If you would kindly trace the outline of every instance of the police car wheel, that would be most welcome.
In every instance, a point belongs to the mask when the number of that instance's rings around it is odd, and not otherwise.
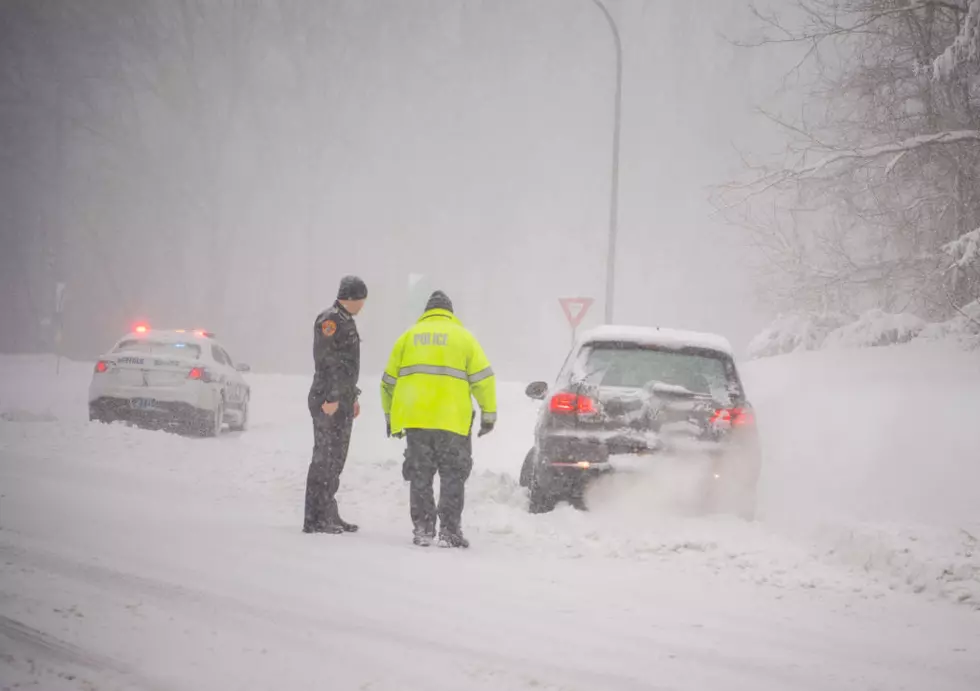
[[[203,437],[216,437],[220,435],[223,422],[224,412],[223,402],[220,402],[214,411],[208,411],[203,413],[199,422],[199,435]]]
[[[111,420],[108,415],[100,411],[93,406],[89,406],[89,418],[91,422],[95,422],[105,424],[111,423]]]

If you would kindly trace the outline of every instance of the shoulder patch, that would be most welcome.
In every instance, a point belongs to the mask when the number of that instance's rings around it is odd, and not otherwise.
[[[337,329],[336,323],[332,320],[325,320],[321,325],[321,331],[325,337],[332,337],[336,333]]]

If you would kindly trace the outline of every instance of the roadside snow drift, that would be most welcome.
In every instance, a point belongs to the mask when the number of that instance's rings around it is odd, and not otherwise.
[[[658,473],[635,480],[614,477],[594,490],[588,514],[563,506],[550,515],[530,516],[515,478],[531,441],[536,404],[522,397],[523,384],[501,384],[501,420],[494,434],[475,441],[475,470],[468,486],[464,527],[474,546],[466,553],[411,546],[406,488],[400,473],[402,442],[386,439],[371,376],[339,497],[344,516],[363,525],[356,536],[301,535],[303,491],[311,436],[304,378],[253,374],[252,426],[245,432],[204,440],[86,422],[87,364],[64,363],[57,378],[51,358],[0,357],[0,689],[28,684],[45,689],[650,689],[980,689],[980,557],[977,546],[980,487],[980,366],[974,356],[929,343],[871,350],[813,352],[755,362],[745,366],[746,387],[757,408],[766,461],[761,490],[761,521],[749,524],[727,516],[691,518],[670,511]]]

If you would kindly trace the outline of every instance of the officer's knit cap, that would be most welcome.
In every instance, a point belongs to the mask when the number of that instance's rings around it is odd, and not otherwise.
[[[442,309],[453,313],[453,304],[449,297],[442,290],[436,290],[430,296],[425,308],[425,311],[429,311],[435,309]]]
[[[366,299],[368,294],[366,285],[362,279],[356,276],[348,275],[341,280],[338,292],[337,299],[340,300],[353,301]]]

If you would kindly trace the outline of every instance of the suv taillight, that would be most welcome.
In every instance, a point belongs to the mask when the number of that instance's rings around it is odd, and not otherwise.
[[[715,412],[711,419],[711,423],[727,422],[733,426],[745,426],[755,424],[755,418],[752,409],[736,407],[728,409],[720,409]]]
[[[207,369],[199,367],[193,367],[188,374],[188,379],[209,383],[213,381],[212,377]]]
[[[96,363],[95,368],[95,373],[104,373],[108,371],[110,363],[106,361],[101,360]]]
[[[595,402],[592,398],[568,392],[561,392],[554,395],[550,401],[550,412],[558,414],[593,414],[597,412]]]

